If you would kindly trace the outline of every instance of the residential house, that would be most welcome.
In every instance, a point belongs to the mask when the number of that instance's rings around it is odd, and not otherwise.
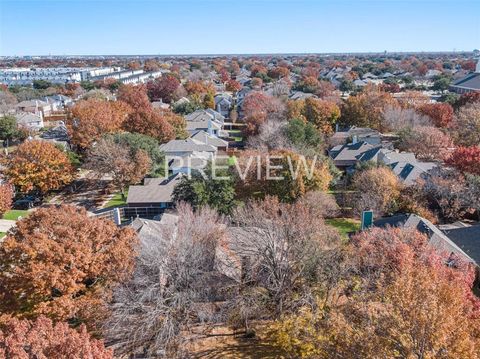
[[[182,174],[178,173],[166,178],[146,178],[143,185],[136,185],[130,186],[126,202],[129,207],[150,207],[169,208],[173,206],[172,194],[176,184],[182,179]]]
[[[312,97],[318,97],[311,93],[307,93],[300,91],[292,91],[292,92],[289,97],[290,100],[303,100]]]
[[[160,146],[160,150],[165,154],[169,170],[169,172],[173,174],[180,173],[191,173],[192,168],[199,170],[204,168],[209,161],[214,159],[217,153],[217,147],[209,144],[206,144],[198,140],[192,138],[188,138],[184,140],[173,140]]]
[[[37,115],[41,116],[43,121],[44,116],[45,117],[50,115],[52,111],[52,106],[48,103],[44,101],[36,99],[32,100],[29,100],[23,101],[17,104],[15,109],[19,112],[26,112]]]
[[[36,131],[37,131],[44,127],[43,117],[38,112],[37,114],[26,112],[22,112],[14,114],[18,126],[23,127],[29,130]]]
[[[360,160],[360,159],[364,154],[364,160],[371,160],[371,150],[376,149],[381,147],[379,146],[375,146],[363,141],[361,142],[351,143],[343,145],[339,145],[334,147],[329,151],[329,155],[332,159],[335,166],[341,170],[345,171],[350,168],[354,167]]]
[[[44,140],[52,142],[55,144],[60,144],[64,146],[65,148],[69,148],[69,138],[68,131],[64,123],[60,121],[60,124],[41,133],[40,138]]]
[[[74,102],[73,99],[67,96],[59,94],[55,94],[57,95],[48,96],[44,98],[45,102],[51,105],[52,111],[61,111],[68,107],[73,105]]]
[[[379,218],[372,223],[374,227],[386,228],[390,227],[405,228],[414,228],[427,236],[431,245],[438,250],[443,252],[449,255],[457,257],[464,261],[477,265],[477,262],[458,245],[450,238],[450,233],[448,236],[432,223],[424,218],[414,214],[400,214],[389,217]]]
[[[353,126],[344,130],[339,130],[337,127],[337,131],[330,137],[329,142],[331,146],[341,145],[350,142],[366,142],[373,145],[380,145],[382,142],[382,135],[379,131],[372,129]]]
[[[216,111],[211,109],[207,109],[205,110],[198,110],[190,114],[185,116],[186,124],[186,128],[188,133],[192,134],[200,130],[204,131],[211,135],[219,137],[228,137],[228,133],[225,131],[223,131],[223,127],[225,119],[226,118]]]
[[[233,99],[231,95],[224,93],[220,93],[222,94],[217,94],[215,97],[215,108],[217,112],[221,114],[224,118],[228,118],[232,107],[233,101]]]
[[[222,139],[215,136],[213,136],[202,130],[200,130],[190,135],[192,139],[203,143],[209,145],[215,146],[216,147],[218,151],[226,151],[228,148],[228,141],[226,141]]]
[[[480,92],[480,58],[476,66],[476,71],[460,79],[453,82],[450,86],[450,90],[459,94],[474,92]]]

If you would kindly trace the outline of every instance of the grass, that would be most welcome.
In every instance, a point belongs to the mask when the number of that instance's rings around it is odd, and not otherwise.
[[[24,218],[28,216],[28,211],[26,210],[9,210],[11,211],[7,211],[3,216],[2,219],[10,220],[14,220],[16,221],[20,216]]]
[[[229,136],[235,140],[237,142],[242,142],[243,140],[242,131],[240,130],[228,130]]]
[[[126,191],[125,194],[125,199],[122,199],[122,197],[121,193],[115,193],[114,195],[107,203],[104,207],[104,208],[108,208],[122,206],[126,204],[126,200],[128,193],[128,191]]]
[[[0,232],[0,239],[2,239],[6,234],[6,232]]]
[[[358,231],[360,228],[360,221],[355,219],[349,218],[334,218],[332,219],[326,219],[326,223],[333,227],[337,229],[344,238],[348,239],[348,233]]]

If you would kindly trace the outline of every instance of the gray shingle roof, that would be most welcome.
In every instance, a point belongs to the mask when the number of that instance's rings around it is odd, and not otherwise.
[[[146,185],[140,185],[130,186],[129,189],[127,199],[127,203],[143,203],[147,204],[150,203],[154,204],[159,203],[171,203],[172,201],[171,197],[175,186],[183,175],[179,173],[165,179],[163,178],[152,178],[145,181]]]

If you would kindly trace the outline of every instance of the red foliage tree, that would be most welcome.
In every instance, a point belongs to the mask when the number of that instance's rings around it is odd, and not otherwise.
[[[446,163],[458,169],[463,172],[470,173],[477,175],[480,175],[480,146],[474,146],[470,147],[459,147],[455,149],[455,150],[447,160]]]
[[[180,86],[180,82],[177,77],[171,74],[167,74],[153,81],[147,83],[147,90],[148,96],[152,101],[156,101],[161,100],[166,103],[171,103],[173,99],[175,92],[178,88]]]
[[[135,111],[144,110],[151,110],[151,104],[147,94],[147,90],[145,85],[122,85],[118,91],[117,99],[126,103]]]
[[[472,92],[470,93],[462,94],[460,98],[456,101],[454,105],[457,110],[460,106],[464,106],[470,103],[479,102],[480,102],[480,92]]]
[[[421,106],[418,110],[420,113],[425,115],[431,118],[433,123],[436,127],[443,128],[448,127],[451,122],[453,118],[454,113],[453,108],[450,104],[446,103],[429,103]]]
[[[106,349],[102,341],[93,339],[89,335],[84,325],[80,326],[78,331],[73,329],[66,323],[60,322],[55,324],[49,319],[42,316],[35,321],[21,320],[13,318],[0,327],[0,358],[60,359],[69,358],[78,358],[113,359],[113,353],[112,349]]]

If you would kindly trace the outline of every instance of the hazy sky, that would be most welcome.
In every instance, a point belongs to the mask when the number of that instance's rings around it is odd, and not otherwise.
[[[247,53],[349,52],[394,51],[435,51],[472,50],[480,47],[480,0],[406,0],[402,1],[384,0],[278,0],[258,0],[254,1],[232,0],[179,0],[175,1],[159,0],[116,0],[10,1],[0,0],[0,55],[129,54],[204,54]]]

